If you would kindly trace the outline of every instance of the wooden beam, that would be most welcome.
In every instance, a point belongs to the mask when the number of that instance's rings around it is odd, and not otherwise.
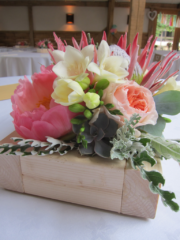
[[[77,6],[87,6],[102,7],[106,7],[108,6],[108,2],[96,1],[29,1],[31,0],[23,1],[10,1],[2,0],[4,1],[0,1],[0,6],[62,6],[66,5]]]
[[[131,0],[130,9],[129,29],[128,32],[128,44],[132,42],[137,32],[138,33],[139,33],[138,43],[141,49],[141,46],[143,30],[144,19],[145,9],[146,0]]]
[[[107,41],[110,45],[111,43],[111,38],[112,36],[110,31],[113,24],[114,14],[115,0],[109,0],[108,5],[108,15],[107,30]]]
[[[173,50],[178,50],[179,46],[178,48],[180,37],[180,28],[175,28],[175,32],[173,42]]]
[[[149,20],[148,29],[148,39],[152,34],[153,36],[152,42],[155,38],[156,33],[157,21],[157,15],[153,21]]]
[[[178,5],[179,4],[175,4],[163,3],[146,3],[146,8],[155,9],[162,9],[160,10],[165,9],[177,9]]]
[[[129,8],[130,7],[130,3],[128,2],[115,2],[115,7],[125,8]]]
[[[33,23],[33,19],[32,6],[28,6],[28,12],[29,26],[29,36],[30,46],[34,46],[34,35],[33,32],[34,34]]]

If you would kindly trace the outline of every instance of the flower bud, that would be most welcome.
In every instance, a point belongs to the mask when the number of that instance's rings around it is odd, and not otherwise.
[[[86,108],[80,104],[74,104],[68,107],[70,111],[75,113],[84,112]]]
[[[84,112],[84,116],[88,119],[91,119],[92,118],[92,114],[90,110],[86,109]]]
[[[83,101],[87,104],[86,105],[89,109],[93,109],[99,106],[100,102],[100,96],[98,94],[94,93],[87,92],[83,97]]]

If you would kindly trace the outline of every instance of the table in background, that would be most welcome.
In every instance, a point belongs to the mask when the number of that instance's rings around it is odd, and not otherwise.
[[[26,51],[22,51],[17,49],[16,51],[4,52],[0,52],[0,77],[14,76],[27,75],[31,75],[35,73],[36,72],[40,72],[40,69],[41,65],[47,66],[51,64],[52,62],[50,57],[48,53],[42,53],[33,52],[32,50]]]
[[[122,215],[116,213],[105,211],[49,199],[22,194],[0,189],[0,239],[3,240],[138,240],[180,240],[180,213],[176,213],[165,207],[159,199],[156,217],[154,220],[150,219],[144,219]],[[177,162],[170,160],[162,160],[163,173],[166,179],[165,189],[175,192],[178,204],[180,204],[180,167]],[[14,127],[12,123],[12,119],[9,114],[12,110],[12,108],[10,100],[0,101],[0,139],[2,139],[13,131]],[[179,138],[180,132],[180,115],[171,117],[172,123],[167,125],[164,134],[165,138]],[[10,78],[0,78],[0,85],[17,83],[20,77],[12,77]]]

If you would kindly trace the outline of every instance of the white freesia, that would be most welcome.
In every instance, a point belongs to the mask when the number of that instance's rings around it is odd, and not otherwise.
[[[77,82],[70,79],[56,79],[54,83],[54,91],[51,95],[55,102],[60,104],[64,106],[68,106],[74,104],[74,103],[78,103],[83,101],[84,92],[81,87]]]
[[[52,54],[56,63],[57,63],[64,60],[64,58],[65,52],[59,50],[55,50],[51,52],[53,53]]]
[[[115,82],[124,78],[129,75],[128,71],[126,70],[128,67],[128,61],[124,58],[121,56],[110,56],[110,50],[109,46],[106,41],[102,40],[100,44],[98,49],[97,54],[99,65],[93,62],[89,64],[88,69],[90,71],[96,74],[94,80],[97,81],[101,79],[106,79],[110,81],[111,82]]]
[[[81,50],[81,51],[73,47],[69,46],[66,47],[66,52],[64,53],[64,57],[62,53],[57,53],[59,54],[58,57],[61,58],[62,56],[63,60],[59,61],[53,68],[54,73],[59,77],[63,79],[70,79],[68,78],[74,79],[81,76],[83,74],[84,74],[87,69],[88,64],[90,63],[93,58],[94,52],[94,45],[89,45],[85,47]]]

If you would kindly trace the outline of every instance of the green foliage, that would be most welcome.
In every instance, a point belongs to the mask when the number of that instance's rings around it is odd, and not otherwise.
[[[96,93],[95,89],[89,89],[88,92],[92,93]]]
[[[116,134],[116,138],[113,138],[112,142],[113,146],[111,150],[111,159],[118,158],[119,160],[130,159],[131,164],[134,169],[139,169],[141,173],[142,178],[149,181],[149,187],[151,191],[155,194],[159,194],[160,195],[165,206],[169,206],[173,211],[178,211],[180,206],[171,199],[175,199],[175,194],[167,191],[165,191],[159,188],[160,184],[165,185],[165,180],[162,175],[162,174],[156,171],[145,171],[143,162],[148,162],[152,166],[157,163],[154,157],[154,148],[160,154],[168,158],[174,156],[178,159],[180,159],[180,145],[176,144],[174,147],[166,141],[159,137],[153,136],[149,134],[142,133],[140,138],[135,138],[135,131],[133,127],[139,122],[140,118],[139,114],[134,114],[129,121],[125,120],[125,125],[118,129]]]
[[[83,112],[87,109],[85,107],[80,104],[76,103],[77,104],[74,104],[68,107],[70,111],[76,113]]]
[[[164,31],[173,32],[175,31],[175,26],[169,26],[169,23],[171,15],[166,15],[167,20],[166,23],[166,24],[161,23],[162,18],[162,14],[160,12],[158,15],[157,21],[156,32],[156,36],[160,36],[158,35],[162,34],[160,33]],[[173,22],[176,22],[176,15],[174,15],[173,18]]]
[[[103,90],[101,88],[98,92],[98,95],[100,96],[100,100],[102,98],[103,94]]]
[[[164,138],[151,135],[152,134],[146,134],[142,133],[142,137],[147,138],[151,140],[151,146],[161,155],[165,158],[167,159],[172,158],[177,161],[180,162],[180,144],[177,143],[169,140],[165,140]]]
[[[180,113],[180,91],[176,91],[172,90],[171,91],[167,91],[162,93],[155,96],[154,95],[154,100],[156,105],[156,109],[159,114],[175,115],[179,113]]]
[[[81,124],[85,121],[84,120],[75,118],[74,118],[72,120],[71,118],[71,123],[74,124],[80,125]]]
[[[51,137],[47,137],[47,142],[42,142],[37,140],[18,138],[12,138],[15,142],[18,141],[18,144],[16,145],[8,144],[4,144],[0,146],[0,150],[2,149],[2,151],[0,151],[0,155],[1,154],[5,153],[15,155],[20,155],[24,156],[29,155],[40,155],[42,156],[55,153],[57,152],[61,155],[67,154],[66,153],[74,148],[75,144],[76,143],[67,143],[61,140],[55,139]]]
[[[110,109],[114,107],[114,104],[109,103],[104,106],[108,109]]]
[[[139,129],[154,135],[157,136],[162,136],[162,132],[164,131],[166,124],[166,120],[165,122],[164,118],[159,115],[158,118],[156,125],[146,124],[148,125],[140,126]]]
[[[117,158],[121,160],[127,159],[131,159],[131,163],[132,163],[132,159],[134,155],[137,155],[137,151],[140,155],[140,153],[146,150],[146,148],[144,145],[137,141],[136,137],[135,136],[135,131],[133,127],[134,126],[137,124],[140,119],[139,115],[134,113],[128,122],[125,118],[125,125],[119,128],[116,133],[116,138],[113,138],[112,142],[113,146],[111,150],[111,159]]]
[[[101,89],[103,90],[107,88],[109,85],[109,81],[106,79],[102,79],[98,81],[95,87],[95,90],[98,91]]]
[[[114,110],[109,110],[109,112],[113,115],[124,115],[119,111],[121,110],[116,109]]]

